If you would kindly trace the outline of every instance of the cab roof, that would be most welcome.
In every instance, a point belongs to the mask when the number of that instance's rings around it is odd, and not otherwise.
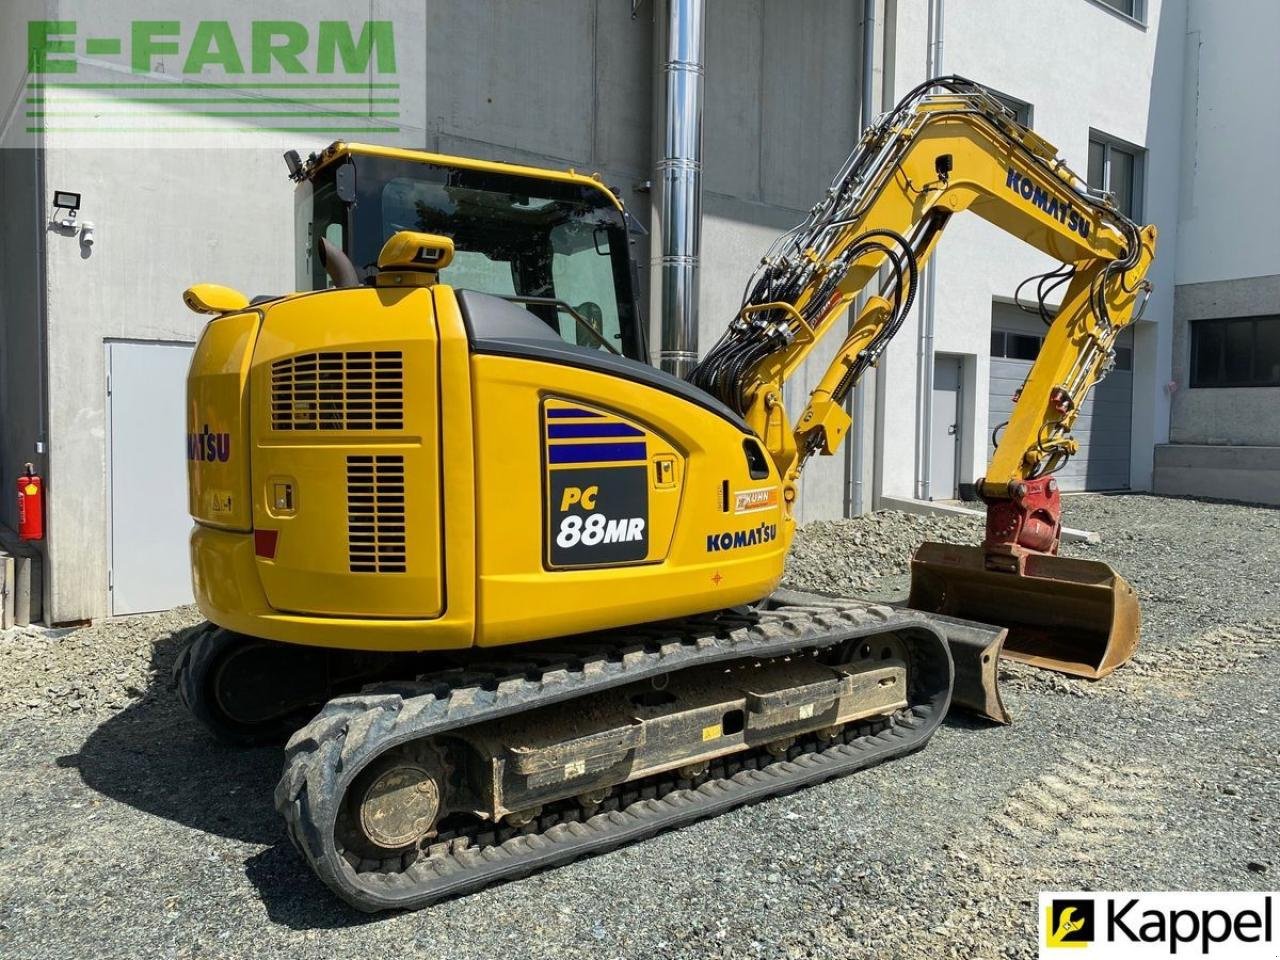
[[[505,174],[578,185],[601,191],[614,207],[621,211],[624,205],[597,173],[586,175],[572,169],[560,170],[434,153],[425,151],[342,141],[336,141],[318,153],[313,153],[303,165],[303,176],[309,179],[316,173],[342,158],[357,155],[380,157],[438,166]]]

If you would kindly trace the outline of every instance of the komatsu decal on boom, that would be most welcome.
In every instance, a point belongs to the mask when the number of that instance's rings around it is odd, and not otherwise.
[[[241,743],[289,737],[276,803],[300,852],[336,894],[365,911],[411,907],[615,846],[734,806],[830,778],[924,746],[953,700],[1003,720],[994,678],[999,650],[1057,669],[1099,677],[1130,655],[1137,637],[1134,593],[1104,564],[1057,558],[1061,506],[1052,474],[1076,449],[1069,430],[1142,296],[1155,238],[1098,196],[979,85],[953,76],[923,83],[866,131],[821,202],[771,249],[750,281],[741,312],[686,382],[651,368],[634,295],[627,222],[620,202],[596,177],[340,142],[305,161],[287,156],[297,191],[300,293],[252,302],[225,286],[193,286],[184,301],[211,316],[192,360],[187,405],[189,435],[218,437],[217,457],[189,457],[193,581],[207,624],[195,632],[175,668],[182,699],[222,739]],[[952,214],[968,209],[1063,262],[1036,284],[1048,333],[980,488],[989,510],[983,547],[921,546],[908,607],[777,590],[795,527],[797,478],[810,455],[834,453],[851,424],[842,401],[904,322],[925,264]],[[793,423],[782,400],[786,380],[877,274],[885,281],[854,319],[828,370]],[[1064,283],[1067,291],[1052,319],[1044,301]]]

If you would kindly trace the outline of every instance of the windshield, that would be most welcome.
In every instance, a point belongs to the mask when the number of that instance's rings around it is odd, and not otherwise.
[[[648,361],[633,299],[628,241],[624,218],[602,191],[586,186],[531,177],[446,167],[399,159],[355,155],[356,195],[349,222],[334,189],[332,176],[319,175],[310,189],[300,189],[298,207],[299,281],[307,289],[322,289],[328,281],[311,250],[318,230],[344,248],[363,277],[373,270],[383,243],[397,231],[410,230],[448,235],[456,247],[452,263],[440,273],[440,282],[515,299],[557,331],[566,342],[604,350],[611,348],[635,359]]]

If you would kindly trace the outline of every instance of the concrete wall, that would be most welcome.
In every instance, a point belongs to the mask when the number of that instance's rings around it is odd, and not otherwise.
[[[292,199],[275,150],[228,150],[217,157],[218,177],[204,181],[194,180],[179,151],[61,150],[52,142],[45,157],[48,187],[83,193],[82,218],[95,222],[98,242],[90,251],[75,235],[50,234],[47,248],[49,372],[49,603],[51,620],[60,622],[103,616],[107,609],[108,530],[107,526],[105,341],[114,338],[194,342],[204,321],[182,306],[181,292],[195,281],[224,282],[253,294],[288,290],[294,285],[291,238]]]
[[[1207,444],[1280,445],[1280,387],[1190,388],[1190,324],[1196,320],[1280,313],[1280,274],[1269,276],[1178,285],[1175,296],[1173,355],[1174,380],[1177,388],[1173,395],[1173,412],[1170,439],[1174,443]],[[1272,244],[1280,252],[1280,238]]]
[[[1033,127],[1057,147],[1060,156],[1083,175],[1086,170],[1089,132],[1093,128],[1147,148],[1144,219],[1161,229],[1157,259],[1150,276],[1156,289],[1135,334],[1134,411],[1130,485],[1150,489],[1153,445],[1167,439],[1169,359],[1177,222],[1176,191],[1179,165],[1180,85],[1185,9],[1182,0],[1150,0],[1146,25],[1137,24],[1100,5],[1079,0],[1043,6],[1008,0],[980,4],[946,3],[942,72],[962,74],[1033,105]],[[966,422],[962,424],[962,480],[982,474],[991,453],[987,390],[992,300],[1011,298],[1019,281],[1053,265],[1048,258],[977,218],[964,215],[952,221],[933,261],[937,274],[935,351],[966,356],[978,389],[966,384]],[[885,495],[912,496],[916,471],[915,437],[917,418],[915,395],[920,309],[916,310],[891,347],[881,368],[877,413],[883,444],[876,487]],[[927,3],[891,3],[886,74],[886,106],[926,77]]]
[[[111,339],[193,341],[201,321],[182,307],[178,296],[190,282],[216,280],[255,294],[292,288],[292,200],[275,137],[230,135],[201,151],[162,148],[144,139],[110,149],[77,150],[75,139],[50,133],[44,171],[48,187],[83,192],[85,218],[97,225],[97,245],[90,250],[74,235],[50,234],[48,254],[50,438],[50,617],[58,623],[106,614],[109,547],[104,342]],[[642,223],[648,223],[652,133],[652,4],[632,20],[629,5],[611,0],[553,0],[547,4],[437,0],[400,37],[402,62],[421,57],[426,105],[422,121],[402,130],[402,144],[445,152],[602,172]],[[711,0],[709,4],[702,343],[704,351],[737,311],[745,278],[776,233],[793,225],[823,189],[853,143],[857,126],[857,5],[828,0],[798,8],[781,0]],[[802,518],[839,515],[843,507],[843,457],[816,462],[804,480]],[[31,444],[30,436],[8,429],[3,441],[6,477],[11,473],[10,434],[16,450]],[[0,295],[10,299],[10,276],[21,272],[8,257]],[[635,252],[646,289],[648,252],[642,240]],[[11,226],[17,244],[29,244],[31,223]],[[43,14],[55,18],[75,4],[49,1]],[[36,195],[33,185],[11,181],[24,198]],[[803,382],[795,387],[794,402],[801,405],[808,392]],[[320,145],[298,137],[292,145],[304,151]]]
[[[1203,497],[1280,506],[1280,447],[1243,445],[1227,447],[1177,443],[1158,446],[1155,453],[1155,492],[1162,495]]]
[[[13,485],[25,462],[33,462],[40,473],[47,473],[46,465],[36,446],[42,440],[40,364],[40,312],[43,300],[43,279],[40,252],[44,239],[47,210],[40,192],[41,156],[36,150],[19,148],[17,133],[23,126],[24,101],[22,94],[26,73],[25,58],[0,56],[0,212],[0,348],[0,490],[0,524],[13,528],[18,520]],[[49,0],[8,0],[4,9],[6,21],[15,25],[46,15]]]
[[[43,236],[43,208],[39,201],[39,154],[33,150],[0,149],[0,228],[0,479],[3,483],[3,493],[0,497],[0,523],[13,529],[17,522],[17,508],[12,486],[26,461],[33,462],[41,473],[46,472],[42,456],[37,453],[37,442],[42,439],[40,363],[41,349],[39,315],[43,291],[39,244]]]
[[[834,0],[798,4],[775,0],[709,0],[707,30],[703,255],[700,306],[700,346],[704,353],[738,312],[745,282],[776,235],[798,223],[823,193],[858,138],[860,5]],[[801,522],[844,515],[845,457],[813,457],[802,474],[797,515]],[[792,416],[798,416],[841,339],[835,334],[817,348],[786,389],[786,405]],[[843,329],[846,319],[838,318],[836,329]]]
[[[1280,445],[1280,388],[1190,388],[1190,323],[1203,319],[1273,314],[1280,310],[1280,235],[1272,212],[1280,203],[1280,185],[1271,169],[1280,151],[1280,126],[1275,121],[1274,92],[1280,88],[1280,61],[1274,54],[1274,37],[1280,34],[1280,7],[1269,0],[1243,0],[1229,5],[1202,0],[1188,0],[1177,267],[1172,352],[1173,407],[1170,439],[1177,444]],[[1210,450],[1198,454],[1194,475],[1204,494],[1214,485],[1204,481]],[[1219,451],[1222,471],[1228,471],[1230,453]]]
[[[1280,34],[1280,5],[1271,0],[1187,0],[1186,57],[1182,129],[1184,159],[1181,172],[1177,269],[1177,284],[1187,284],[1280,274],[1280,243],[1273,212],[1280,204],[1280,180],[1274,174],[1275,157],[1280,156],[1280,129],[1274,97],[1280,88],[1280,57],[1276,57],[1275,40]]]

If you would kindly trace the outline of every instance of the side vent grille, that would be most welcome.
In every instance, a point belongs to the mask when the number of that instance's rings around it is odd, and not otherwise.
[[[404,388],[403,357],[401,351],[335,351],[303,354],[277,360],[272,363],[271,398],[272,429],[279,431],[328,430],[363,431],[404,429]]]
[[[403,455],[363,455],[347,457],[347,486],[349,565],[351,572],[364,573],[406,573],[406,553],[405,472]]]

